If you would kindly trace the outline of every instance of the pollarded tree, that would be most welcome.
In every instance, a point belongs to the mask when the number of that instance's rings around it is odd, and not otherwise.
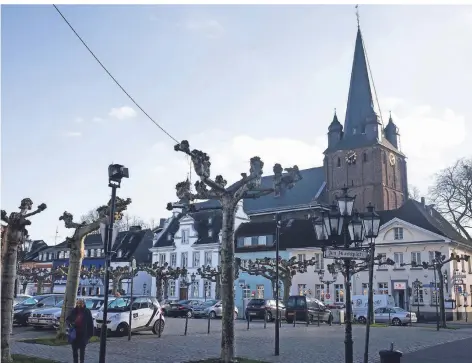
[[[162,301],[164,294],[167,299],[168,283],[171,280],[175,280],[181,277],[187,276],[187,269],[178,267],[172,267],[166,262],[162,265],[157,262],[149,266],[150,265],[146,265],[138,266],[137,270],[146,272],[150,275],[155,278],[156,288],[156,297],[158,301]]]
[[[281,281],[283,285],[283,301],[286,303],[290,295],[290,291],[292,284],[293,277],[298,273],[306,273],[309,266],[314,266],[319,262],[314,257],[308,260],[300,261],[295,256],[287,260],[285,259],[279,258],[279,281]],[[242,260],[237,258],[240,270],[250,275],[262,276],[271,281],[274,287],[276,283],[276,270],[277,264],[275,258],[263,258],[254,260]]]
[[[221,360],[226,363],[234,361],[234,310],[235,306],[234,295],[234,281],[235,277],[234,260],[234,239],[236,210],[241,199],[253,199],[273,193],[280,193],[282,188],[292,188],[296,182],[302,178],[297,166],[285,169],[287,173],[283,174],[284,170],[280,164],[275,164],[273,169],[274,175],[273,188],[261,188],[261,180],[264,162],[258,157],[250,158],[250,167],[249,174],[241,173],[241,179],[228,187],[227,182],[221,175],[217,175],[213,181],[210,174],[210,157],[205,153],[196,149],[190,150],[189,142],[185,140],[178,144],[173,148],[190,156],[193,164],[196,175],[201,179],[195,183],[195,193],[190,192],[190,181],[181,182],[176,185],[177,197],[181,200],[189,201],[214,199],[219,201],[222,208],[221,263],[222,318]]]
[[[38,295],[43,293],[43,287],[45,283],[50,283],[52,279],[53,272],[51,270],[43,268],[20,268],[18,271],[18,275],[22,277],[23,283],[25,287],[29,283],[37,283],[36,292]]]
[[[215,299],[220,300],[221,298],[221,279],[220,281],[221,273],[221,267],[219,266],[213,268],[209,265],[204,265],[197,269],[197,274],[203,279],[215,283]],[[239,274],[239,266],[235,259],[235,278],[238,278]],[[205,293],[206,295],[206,290]]]
[[[115,295],[121,287],[121,281],[127,279],[131,279],[137,276],[138,272],[138,268],[133,270],[130,266],[121,266],[123,267],[117,266],[119,267],[110,267],[110,277],[112,281],[112,293]]]
[[[33,203],[30,198],[26,198],[21,201],[20,212],[12,212],[9,217],[4,209],[1,212],[1,219],[7,226],[3,226],[1,259],[1,352],[1,362],[12,362],[10,347],[10,339],[13,322],[13,305],[14,291],[16,283],[18,250],[28,235],[28,233],[25,227],[32,223],[28,218],[43,211],[47,208],[45,204],[40,204],[36,211],[28,213],[32,208]]]
[[[97,209],[98,218],[88,223],[87,222],[77,223],[73,221],[73,215],[67,212],[63,213],[59,220],[63,220],[66,228],[75,229],[73,236],[67,238],[67,244],[70,249],[69,261],[66,286],[66,291],[61,315],[60,324],[57,334],[58,339],[65,339],[66,327],[65,320],[68,315],[75,306],[76,301],[82,263],[84,255],[84,241],[87,235],[99,229],[102,223],[108,223],[109,219],[111,204],[111,199],[108,204]],[[115,215],[121,216],[121,214],[131,202],[129,198],[125,200],[117,197],[115,205]]]

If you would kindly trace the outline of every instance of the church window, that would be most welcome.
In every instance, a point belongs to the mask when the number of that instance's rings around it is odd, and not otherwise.
[[[367,154],[365,151],[363,154],[363,162],[367,162],[368,158],[367,159]]]
[[[338,156],[337,163],[337,167],[341,167],[341,160]]]

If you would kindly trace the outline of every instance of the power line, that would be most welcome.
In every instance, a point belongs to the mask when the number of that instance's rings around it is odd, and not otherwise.
[[[134,99],[123,87],[116,79],[108,70],[89,47],[62,13],[55,4],[53,4],[54,8],[59,14],[76,36],[86,48],[103,69],[115,83],[141,111],[163,132],[175,142],[179,143],[179,141],[175,138],[167,131],[161,126],[141,107]]]

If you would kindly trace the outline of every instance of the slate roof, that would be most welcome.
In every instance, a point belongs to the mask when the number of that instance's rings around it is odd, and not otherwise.
[[[137,263],[146,263],[151,262],[149,250],[153,245],[153,239],[154,235],[150,229],[131,229],[128,231],[121,232],[118,236],[113,247],[114,252],[120,250],[123,252],[121,258],[114,254],[113,262],[125,261],[130,261],[134,257]]]
[[[272,194],[256,199],[246,199],[243,203],[243,209],[245,213],[249,215],[257,213],[271,212],[277,210],[300,208],[313,206],[318,204],[316,200],[321,193],[325,186],[325,176],[323,167],[317,167],[313,168],[300,170],[302,176],[301,180],[297,182],[293,188],[289,190],[285,190],[281,195],[277,197]],[[273,186],[273,175],[262,177],[261,187],[269,188]]]
[[[39,252],[46,250],[49,246],[42,240],[34,240],[32,243],[31,250],[25,256],[24,261],[34,261],[38,256]]]
[[[472,248],[472,241],[469,241],[459,234],[452,225],[433,208],[411,199],[397,209],[377,212],[381,218],[381,225],[386,223],[395,218],[397,218],[452,240],[470,245]],[[295,248],[322,247],[327,241],[317,241],[314,231],[314,228],[311,220],[303,219],[291,219],[282,221],[280,244],[280,249]],[[235,248],[236,252],[250,252],[270,250],[274,250],[274,246],[255,246],[237,247],[237,238],[244,237],[271,235],[275,238],[276,228],[275,222],[270,222],[249,222],[241,224],[235,235]],[[343,242],[341,238],[336,242],[341,246]]]

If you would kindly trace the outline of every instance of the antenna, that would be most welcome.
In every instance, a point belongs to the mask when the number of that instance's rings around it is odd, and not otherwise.
[[[56,226],[56,231],[54,239],[54,244],[56,247],[57,243],[57,238],[60,237],[59,234],[58,230],[58,226]]]

